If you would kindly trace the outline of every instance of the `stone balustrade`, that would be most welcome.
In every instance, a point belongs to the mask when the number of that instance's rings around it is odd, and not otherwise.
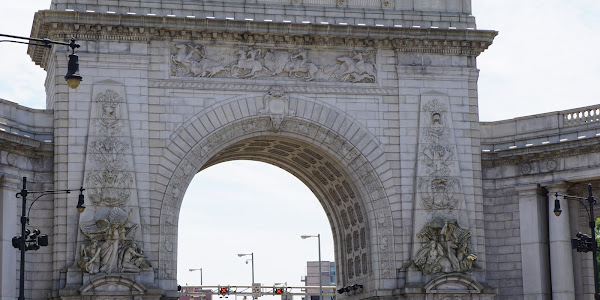
[[[482,152],[493,152],[539,146],[576,140],[581,140],[593,138],[600,136],[600,105],[595,105],[581,108],[535,115],[507,120],[492,122],[480,122],[481,136],[481,146]]]

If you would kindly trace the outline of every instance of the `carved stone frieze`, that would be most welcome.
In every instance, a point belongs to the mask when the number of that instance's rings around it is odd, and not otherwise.
[[[412,261],[415,266],[425,274],[441,273],[464,272],[471,271],[473,264],[477,259],[477,255],[471,252],[470,241],[471,237],[471,233],[469,229],[462,228],[455,220],[446,220],[439,218],[435,218],[421,230],[417,236],[421,241],[421,247],[416,254]]]
[[[307,81],[326,81],[360,83],[374,83],[377,77],[376,64],[376,55],[375,51],[330,52],[302,49],[293,50],[269,48],[257,48],[253,47],[237,49],[210,45],[184,44],[173,44],[171,54],[171,76],[182,77],[208,77],[251,79],[266,79],[271,78]]]

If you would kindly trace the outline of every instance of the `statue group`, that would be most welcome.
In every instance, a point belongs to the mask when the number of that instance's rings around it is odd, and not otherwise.
[[[128,215],[120,207],[113,207],[109,214],[108,219],[100,219],[96,221],[82,224],[81,229],[82,233],[86,236],[87,242],[81,245],[78,266],[87,273],[91,274],[102,273],[138,273],[143,269],[151,267],[149,263],[145,258],[143,249],[132,239],[139,225],[130,222],[132,208]]]
[[[473,265],[477,258],[476,254],[470,252],[470,244],[471,234],[469,230],[460,227],[456,220],[443,220],[436,218],[425,226],[417,236],[422,240],[422,247],[417,253],[413,260],[414,265],[425,274],[460,272],[466,272],[472,269]]]

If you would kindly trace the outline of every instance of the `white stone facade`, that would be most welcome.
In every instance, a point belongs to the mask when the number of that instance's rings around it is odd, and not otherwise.
[[[1,106],[13,134],[1,133],[2,140],[19,145],[2,151],[3,197],[12,200],[22,177],[27,176],[35,187],[61,189],[86,186],[88,209],[80,215],[67,197],[57,197],[34,217],[51,237],[52,245],[28,255],[27,274],[27,298],[96,299],[106,296],[121,299],[152,299],[176,297],[177,216],[186,187],[197,172],[221,161],[251,159],[274,164],[299,177],[319,198],[330,221],[335,241],[338,286],[363,285],[363,291],[357,295],[341,294],[339,298],[432,299],[498,299],[584,296],[591,288],[585,257],[572,254],[572,282],[548,277],[547,266],[553,256],[571,254],[564,247],[569,229],[578,227],[576,206],[558,223],[549,221],[546,191],[578,192],[579,183],[597,177],[597,110],[551,114],[489,124],[478,122],[476,57],[490,45],[497,32],[476,30],[468,0],[404,1],[337,1],[243,2],[55,0],[49,10],[36,13],[31,36],[59,40],[74,36],[82,47],[77,50],[83,82],[77,90],[69,90],[62,77],[66,69],[66,49],[29,48],[30,57],[49,72],[46,84],[48,110],[34,111],[4,101]],[[17,230],[17,206],[3,200],[1,297],[13,299],[17,289],[16,254],[9,241]],[[142,250],[148,261],[135,259]]]

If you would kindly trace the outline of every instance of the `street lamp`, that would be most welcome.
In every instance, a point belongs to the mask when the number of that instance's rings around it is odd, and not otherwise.
[[[193,268],[188,270],[191,272],[196,271],[200,271],[200,277],[201,281],[200,283],[201,287],[203,285],[202,280],[203,282],[202,277],[203,277],[202,268]]]
[[[593,196],[591,184],[588,184],[588,189],[589,197],[580,197],[555,193],[555,206],[553,212],[557,217],[561,215],[560,202],[557,196],[561,196],[567,200],[576,200],[582,204],[585,207],[589,217],[589,226],[591,230],[592,237],[580,232],[576,234],[577,239],[572,239],[572,248],[577,250],[577,252],[587,252],[592,251],[593,257],[593,268],[595,289],[594,298],[596,300],[600,300],[600,291],[598,277],[598,271],[597,252],[598,244],[596,239],[595,230],[594,205],[596,201]],[[589,206],[589,210],[582,201],[583,200],[587,200]]]
[[[319,275],[319,293],[320,297],[319,300],[323,300],[322,276],[321,265],[321,255],[320,238],[320,234],[315,235],[302,235],[301,238],[304,239],[315,237],[317,237],[318,241],[318,255],[319,263],[318,261]]]
[[[23,177],[22,181],[23,183],[22,190],[16,194],[16,198],[22,198],[22,211],[20,220],[21,224],[21,236],[13,237],[12,242],[13,247],[20,249],[20,269],[19,292],[18,300],[25,300],[24,293],[25,258],[25,252],[29,250],[38,250],[40,246],[48,246],[48,239],[47,235],[42,235],[38,229],[34,229],[33,233],[25,227],[29,224],[29,213],[34,203],[40,198],[45,195],[64,194],[69,194],[72,190],[56,190],[34,191],[27,191],[27,177]],[[83,212],[85,208],[84,203],[83,187],[81,187],[77,206],[76,207],[79,212]],[[28,211],[26,209],[27,201],[27,197],[29,194],[34,195],[38,195],[31,204]]]
[[[246,265],[250,259],[251,262],[252,260],[252,283],[254,286],[254,265],[253,252],[249,254],[238,254],[238,257],[251,256],[251,258],[246,260]]]
[[[64,78],[67,82],[67,85],[72,89],[76,89],[79,85],[82,79],[82,78],[79,74],[78,56],[74,53],[75,49],[81,46],[75,42],[75,38],[71,38],[70,43],[48,40],[50,39],[41,39],[24,37],[4,34],[0,34],[0,37],[7,37],[13,39],[19,39],[16,41],[14,40],[0,40],[0,42],[9,42],[25,44],[50,48],[52,47],[52,44],[62,45],[66,45],[71,48],[72,52],[69,56],[67,73]],[[19,40],[25,40],[29,42],[18,41]]]

